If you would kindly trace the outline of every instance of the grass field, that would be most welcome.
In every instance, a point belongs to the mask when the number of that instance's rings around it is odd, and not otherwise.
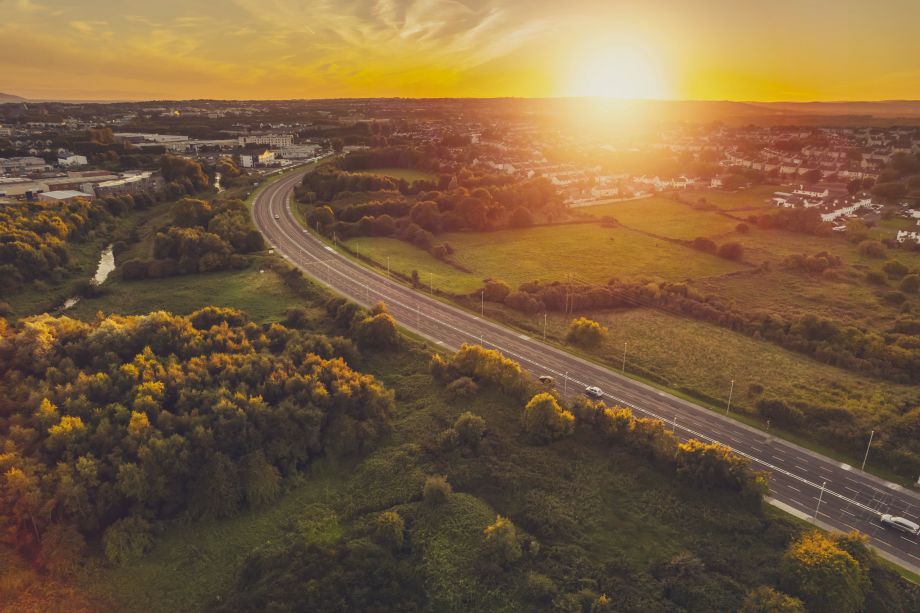
[[[733,233],[739,222],[714,212],[696,210],[689,206],[664,197],[654,197],[583,208],[580,210],[598,217],[611,216],[630,228],[670,238],[690,240],[700,236],[713,237]]]
[[[761,209],[768,209],[773,208],[770,199],[775,191],[783,191],[784,187],[776,185],[761,185],[733,192],[709,189],[681,191],[682,198],[691,202],[695,202],[701,198],[705,198],[710,203],[721,209],[738,213],[755,212]]]
[[[594,283],[605,283],[612,277],[635,280],[650,278],[659,278],[673,281],[720,275],[746,269],[741,265],[624,228],[605,228],[595,224],[575,224],[560,226],[548,226],[484,233],[452,233],[439,236],[457,250],[451,258],[472,272],[465,273],[434,258],[425,251],[398,240],[385,238],[359,238],[347,242],[351,249],[357,242],[360,253],[385,266],[389,255],[391,270],[409,275],[413,269],[419,272],[422,282],[427,284],[429,272],[434,274],[434,288],[454,293],[468,293],[482,287],[482,280],[490,277],[503,279],[515,287],[521,283],[536,280],[564,280],[570,273],[578,280]]]
[[[354,172],[361,174],[369,174],[380,175],[390,177],[398,180],[401,179],[411,183],[418,180],[431,181],[437,180],[437,176],[433,174],[419,170],[390,167],[382,167],[363,170]]]
[[[199,308],[209,305],[238,308],[247,312],[255,319],[261,321],[276,321],[282,318],[288,306],[302,305],[303,300],[284,285],[281,279],[270,267],[271,260],[267,258],[258,260],[242,271],[224,271],[206,274],[188,275],[138,281],[114,280],[103,285],[105,292],[102,296],[92,299],[82,299],[67,315],[83,319],[93,318],[97,312],[128,314],[139,314],[157,310],[165,310],[178,314],[187,314]]]

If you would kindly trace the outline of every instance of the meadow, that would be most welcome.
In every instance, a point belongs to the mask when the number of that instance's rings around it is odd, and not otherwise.
[[[733,233],[739,221],[722,215],[717,212],[696,210],[690,206],[665,197],[655,197],[581,208],[580,211],[601,218],[610,216],[629,228],[673,239],[692,240],[698,236],[715,237]]]
[[[777,191],[783,191],[790,188],[780,185],[760,185],[735,191],[725,191],[713,189],[686,190],[681,194],[688,202],[695,202],[704,197],[707,202],[723,210],[730,211],[739,215],[762,212],[762,210],[774,208],[769,198]]]
[[[437,176],[433,174],[419,170],[414,169],[390,167],[381,167],[379,168],[373,168],[357,171],[351,171],[357,174],[369,174],[385,176],[400,180],[404,180],[410,184],[415,181],[437,181]]]

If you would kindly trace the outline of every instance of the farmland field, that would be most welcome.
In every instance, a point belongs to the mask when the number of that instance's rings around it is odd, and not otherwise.
[[[420,180],[430,181],[437,180],[437,177],[433,174],[418,170],[392,167],[375,168],[357,171],[353,171],[359,174],[369,174],[380,175],[390,177],[398,180],[403,179],[409,183]]]

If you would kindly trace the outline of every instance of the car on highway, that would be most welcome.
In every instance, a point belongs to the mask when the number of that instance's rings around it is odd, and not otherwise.
[[[550,385],[548,386],[554,385],[555,381],[553,377],[548,375],[543,375],[538,377],[539,382],[545,385]]]
[[[276,214],[274,215],[274,219],[278,220],[279,218],[280,220],[280,215]]]
[[[920,524],[918,524],[905,518],[888,514],[883,514],[880,519],[881,522],[884,526],[893,528],[909,534],[917,535],[920,534]]]
[[[584,393],[587,396],[594,399],[602,399],[605,393],[599,387],[595,386],[590,386],[585,388]]]

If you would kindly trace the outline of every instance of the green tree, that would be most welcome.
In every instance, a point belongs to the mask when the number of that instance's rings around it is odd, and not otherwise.
[[[151,549],[154,543],[151,524],[146,520],[138,516],[130,516],[113,523],[103,534],[102,541],[105,556],[112,563],[121,564],[138,559]]]
[[[574,430],[574,417],[572,413],[562,408],[553,395],[544,392],[533,396],[524,409],[522,416],[523,428],[533,442],[544,444],[571,434]]]
[[[240,477],[243,499],[250,508],[260,507],[276,499],[281,490],[281,476],[277,468],[267,461],[262,451],[258,450],[243,457],[240,463]]]
[[[454,429],[458,432],[461,443],[473,449],[477,449],[486,431],[486,422],[482,417],[469,412],[465,412],[459,416],[454,425]]]

